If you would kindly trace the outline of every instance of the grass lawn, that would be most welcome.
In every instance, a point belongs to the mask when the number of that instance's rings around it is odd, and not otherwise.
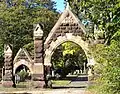
[[[72,81],[68,80],[52,80],[52,84],[57,85],[67,85]]]

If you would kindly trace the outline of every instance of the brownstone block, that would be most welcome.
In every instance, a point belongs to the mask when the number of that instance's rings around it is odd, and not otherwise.
[[[32,83],[34,88],[45,88],[46,84],[45,85],[45,81],[33,81]]]
[[[60,27],[62,30],[66,29],[66,26],[62,26]]]
[[[62,33],[56,33],[56,37],[59,37],[61,34]]]
[[[65,36],[65,33],[62,33],[61,36]]]
[[[73,30],[69,30],[69,33],[73,33]]]
[[[12,87],[14,83],[12,82],[14,81],[3,81],[2,84],[4,87],[8,87],[8,88]]]

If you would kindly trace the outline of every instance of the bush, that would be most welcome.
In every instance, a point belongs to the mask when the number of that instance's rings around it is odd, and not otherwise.
[[[97,45],[93,47],[92,52],[95,54],[93,54],[95,59],[97,63],[94,68],[95,75],[97,75],[99,76],[96,76],[97,88],[95,88],[99,91],[98,92],[97,94],[120,94],[120,42],[118,41],[113,40],[112,42],[111,40],[111,45],[107,46],[106,46],[102,44],[97,44]]]
[[[18,73],[17,73],[20,77],[20,81],[23,81],[21,82],[26,81],[24,80],[28,77],[29,73],[28,73],[24,70],[22,70]]]

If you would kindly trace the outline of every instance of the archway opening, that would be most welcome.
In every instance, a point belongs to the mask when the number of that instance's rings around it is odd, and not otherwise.
[[[31,74],[30,70],[26,65],[22,64],[16,68],[15,73],[15,83],[16,83],[18,87],[22,85],[25,85],[26,87],[26,84],[29,84],[27,83],[31,81]],[[21,83],[22,83],[22,84],[21,85]]]
[[[67,41],[61,44],[55,49],[53,54],[51,58],[52,70],[52,77],[54,77],[58,79],[62,79],[66,78],[65,79],[71,76],[71,77],[75,76],[76,77],[83,75],[87,75],[88,69],[87,65],[88,61],[87,63],[87,58],[85,53],[84,51],[79,45],[75,43],[70,41]],[[85,80],[84,78],[83,80]]]

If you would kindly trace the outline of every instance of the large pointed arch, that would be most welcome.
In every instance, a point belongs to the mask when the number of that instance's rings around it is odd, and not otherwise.
[[[77,44],[82,48],[85,53],[86,57],[87,57],[88,65],[94,64],[95,63],[94,59],[91,55],[88,47],[90,45],[88,43],[83,40],[82,39],[80,36],[75,36],[71,34],[73,33],[66,33],[66,35],[64,36],[59,36],[56,41],[52,41],[49,48],[48,49],[47,48],[45,52],[44,65],[47,66],[51,66],[51,58],[53,54],[55,49],[61,44],[67,41],[71,41]],[[92,63],[91,61],[92,59]]]
[[[82,48],[85,53],[86,57],[87,57],[88,65],[94,65],[95,62],[93,57],[91,55],[89,49],[89,43],[88,43],[84,40],[83,39],[84,36],[85,38],[86,30],[84,26],[81,22],[72,12],[69,8],[69,5],[64,11],[61,16],[58,20],[54,27],[53,27],[46,40],[44,44],[45,55],[44,60],[44,65],[49,66],[51,66],[51,57],[54,52],[54,51],[58,46],[64,42],[69,41],[71,41],[77,44]]]

